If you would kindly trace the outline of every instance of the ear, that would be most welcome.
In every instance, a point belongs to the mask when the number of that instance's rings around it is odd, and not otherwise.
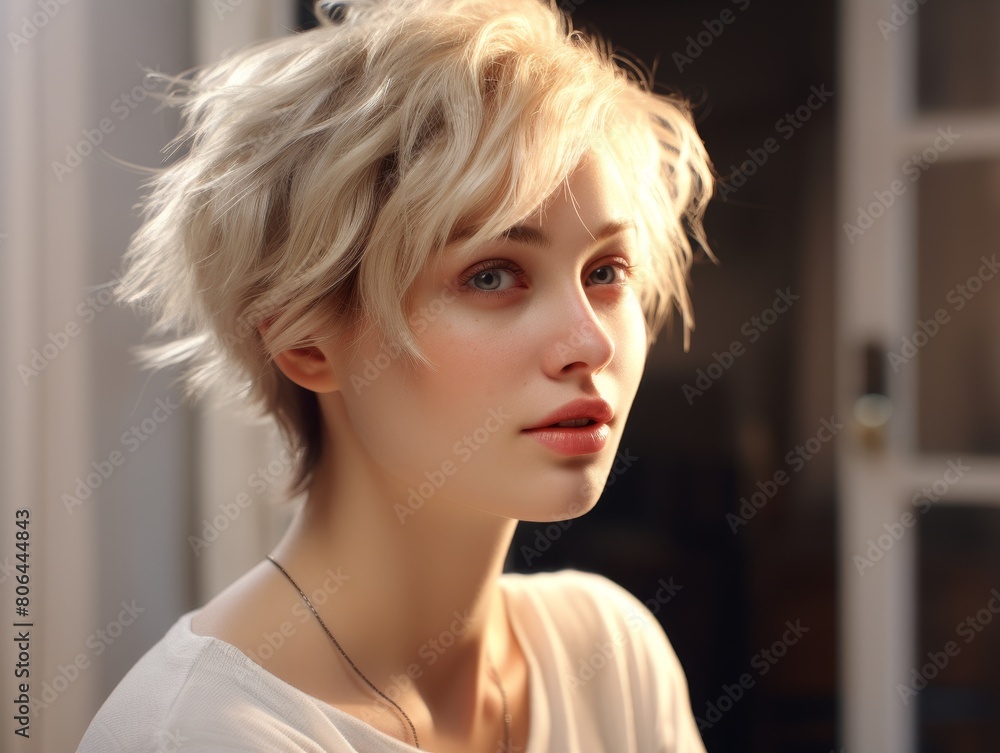
[[[274,356],[274,360],[279,369],[292,381],[302,387],[313,392],[320,393],[339,391],[341,386],[332,364],[323,351],[317,347],[308,347],[284,350]]]
[[[273,360],[284,375],[296,384],[312,392],[323,393],[338,391],[342,388],[335,369],[324,349],[318,346],[309,346],[300,348],[290,348],[279,352],[273,356]],[[264,322],[258,328],[262,335],[266,332],[270,322]]]

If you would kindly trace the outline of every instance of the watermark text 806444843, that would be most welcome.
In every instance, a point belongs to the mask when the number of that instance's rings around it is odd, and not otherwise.
[[[15,512],[15,530],[14,534],[16,554],[14,612],[15,618],[13,622],[15,648],[17,650],[13,672],[15,683],[13,698],[15,706],[14,720],[16,725],[14,730],[16,734],[26,738],[30,736],[29,710],[31,629],[34,624],[29,621],[30,597],[29,559],[30,531],[30,510],[18,508]]]

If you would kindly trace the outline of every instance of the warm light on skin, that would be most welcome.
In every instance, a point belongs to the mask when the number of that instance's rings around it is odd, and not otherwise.
[[[518,520],[549,521],[581,516],[596,504],[609,474],[643,370],[647,348],[645,324],[635,285],[623,269],[641,264],[629,218],[629,191],[611,161],[592,156],[569,177],[568,192],[560,190],[518,230],[465,258],[448,250],[417,277],[408,304],[411,313],[436,306],[415,340],[435,367],[408,366],[398,357],[359,390],[350,379],[387,346],[375,331],[354,332],[318,347],[283,351],[274,360],[291,380],[317,393],[326,429],[325,447],[306,504],[273,554],[307,581],[328,568],[353,574],[326,612],[333,632],[378,687],[418,658],[421,645],[452,623],[454,611],[469,613],[474,625],[398,699],[417,725],[431,724],[473,740],[482,704],[500,704],[485,664],[488,651],[514,689],[515,720],[527,717],[524,670],[496,587]],[[567,403],[578,398],[604,398],[615,411],[608,443],[598,454],[562,457],[522,432]],[[320,698],[336,697],[359,681],[332,653],[325,636],[316,629],[297,638],[294,649],[281,654],[267,669]],[[247,594],[259,592],[271,603],[296,596],[266,562],[247,577]],[[400,519],[410,491],[441,470],[448,461],[456,468],[418,509]],[[478,429],[489,433],[479,449],[455,452]],[[262,599],[247,599],[243,621],[252,624]],[[332,675],[315,675],[316,656],[329,658]],[[358,689],[359,704],[370,702],[370,690]],[[486,740],[496,730],[481,729]]]
[[[645,363],[646,335],[635,284],[626,268],[640,262],[629,222],[629,194],[613,166],[604,158],[591,158],[568,180],[572,197],[559,190],[541,211],[500,240],[466,258],[446,249],[441,260],[419,276],[411,291],[410,312],[439,311],[415,339],[435,367],[410,369],[398,358],[358,394],[346,376],[359,371],[366,358],[374,360],[385,345],[370,332],[350,352],[332,346],[324,350],[343,389],[319,395],[327,419],[346,416],[351,431],[402,497],[450,459],[459,469],[427,504],[458,504],[518,520],[546,521],[578,516],[595,504],[609,472]],[[611,440],[601,454],[572,458],[559,457],[521,433],[560,406],[579,397],[602,397],[615,409]],[[490,408],[511,416],[478,450],[474,441],[456,454],[454,445],[488,423]]]

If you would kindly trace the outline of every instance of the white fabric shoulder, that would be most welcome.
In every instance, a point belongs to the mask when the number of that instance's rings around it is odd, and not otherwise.
[[[527,753],[705,753],[691,713],[683,671],[660,625],[642,602],[604,576],[573,569],[550,573],[504,574],[499,581],[509,604],[514,630],[529,663],[531,717]],[[227,642],[190,631],[191,612],[184,615],[134,666],[103,705],[86,732],[77,753],[204,753],[208,751],[285,753],[410,753],[417,749],[283,682]]]
[[[614,730],[624,737],[608,743],[607,751],[638,751],[642,753],[704,753],[705,749],[691,709],[687,683],[683,669],[662,627],[647,606],[626,589],[602,575],[573,569],[513,577],[537,581],[527,590],[537,607],[553,619],[552,635],[560,635],[566,665],[559,672],[572,706],[592,709],[606,729],[616,727],[608,717],[620,707],[626,715],[631,706],[633,721]]]
[[[234,646],[218,639],[193,633],[189,624],[194,611],[184,614],[161,639],[128,672],[99,711],[84,736],[76,753],[207,753],[212,750],[227,753],[258,751],[265,753],[351,753],[355,749],[336,731],[323,711],[304,694],[263,669]]]

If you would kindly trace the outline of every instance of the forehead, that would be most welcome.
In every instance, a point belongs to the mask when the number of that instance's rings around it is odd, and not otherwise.
[[[528,219],[526,225],[540,228],[560,224],[583,224],[592,236],[597,236],[605,226],[616,223],[625,224],[630,222],[630,197],[618,165],[605,152],[590,152],[584,157],[559,188],[554,191]]]
[[[476,235],[477,230],[471,229],[456,235],[448,243],[444,253],[451,257],[472,254],[484,245],[491,247],[510,244],[542,249],[562,244],[588,245],[616,236],[631,237],[636,229],[632,198],[617,166],[610,158],[589,153],[541,205],[525,219],[474,245],[465,242]]]

